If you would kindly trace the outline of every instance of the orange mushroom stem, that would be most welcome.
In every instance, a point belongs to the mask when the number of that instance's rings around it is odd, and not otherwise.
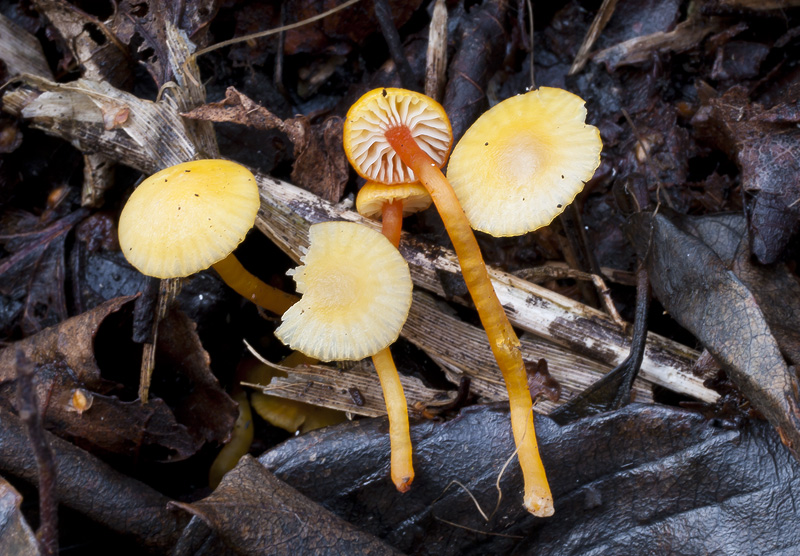
[[[478,245],[470,225],[452,188],[437,164],[417,143],[407,127],[400,125],[389,128],[385,133],[386,139],[403,162],[409,167],[428,190],[450,237],[461,266],[464,279],[489,339],[491,348],[504,378],[509,396],[512,427],[524,480],[524,506],[533,514],[539,516],[550,516],[554,511],[552,495],[538,450],[532,414],[532,400],[527,383],[527,377],[518,339],[495,292]]]
[[[390,349],[388,347],[373,355],[372,360],[380,380],[388,415],[390,430],[389,430],[391,449],[391,478],[398,491],[407,493],[414,478],[412,455],[413,451],[410,436],[407,402]],[[400,198],[390,202],[383,202],[382,219],[382,233],[394,246],[398,248],[402,228],[403,202]]]

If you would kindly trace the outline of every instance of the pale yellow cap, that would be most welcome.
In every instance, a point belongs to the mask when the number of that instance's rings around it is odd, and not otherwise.
[[[454,149],[448,165],[447,176],[473,228],[497,236],[521,235],[547,225],[571,203],[599,166],[602,143],[598,128],[585,124],[586,110],[582,98],[562,89],[543,87],[537,90],[513,97],[501,102],[482,115],[467,131]]]
[[[356,208],[360,214],[369,218],[377,218],[382,215],[384,203],[390,203],[396,200],[403,200],[403,217],[427,209],[432,203],[432,199],[426,188],[418,183],[387,185],[376,182],[368,182],[359,190],[356,200]]]
[[[282,323],[274,334],[285,344],[306,355],[323,361],[340,360],[359,360],[375,354],[396,341],[407,317],[411,305],[412,283],[407,263],[396,248],[381,233],[359,224],[344,222],[327,222],[310,226],[308,252],[301,258],[302,266],[291,271],[302,298],[282,315]]]
[[[242,241],[253,225],[260,205],[258,189],[254,175],[244,166],[225,160],[198,160],[169,167],[149,177],[138,186],[123,209],[119,221],[119,240],[122,251],[127,260],[143,274],[160,278],[184,277],[207,268],[228,256]]]

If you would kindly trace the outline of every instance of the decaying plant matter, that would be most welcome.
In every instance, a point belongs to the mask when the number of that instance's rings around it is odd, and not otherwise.
[[[0,546],[27,553],[55,551],[55,541],[91,553],[227,554],[328,551],[427,554],[600,554],[617,550],[707,553],[795,552],[800,522],[793,500],[800,494],[799,337],[797,109],[800,7],[796,1],[680,0],[582,2],[363,0],[235,3],[36,0],[0,6],[0,76],[3,82],[0,124]],[[501,112],[507,101],[565,89],[577,103],[566,103],[583,131],[599,130],[604,152],[565,158],[588,163],[564,200],[544,197],[559,219],[515,239],[475,234],[505,327],[515,338],[514,421],[535,435],[553,496],[554,516],[537,518],[520,505],[528,451],[511,433],[508,392],[490,340],[481,328],[482,298],[462,268],[463,242],[447,238],[452,221],[423,208],[402,223],[394,190],[375,197],[414,285],[407,319],[392,349],[392,394],[386,400],[371,360],[336,363],[299,360],[273,336],[280,320],[239,297],[210,270],[181,281],[144,278],[121,254],[117,227],[122,207],[144,177],[193,160],[223,159],[246,167],[255,183],[255,229],[238,233],[236,257],[260,281],[294,301],[288,270],[307,254],[315,226],[333,221],[379,230],[382,225],[356,212],[357,195],[376,193],[349,169],[342,143],[346,111],[364,92],[405,86],[421,92],[422,83],[449,115],[457,143],[484,113]],[[555,143],[581,142],[572,134],[550,142],[540,139],[561,126],[527,126],[538,130],[515,154],[536,175],[490,203],[458,192],[465,180],[457,162],[444,169],[478,229],[498,231],[477,214],[488,206],[502,234],[519,232],[517,216],[536,212],[526,184],[538,186]],[[499,125],[489,124],[465,158],[488,178],[518,167],[505,159],[501,173],[484,163],[483,152],[505,140]],[[29,515],[36,488],[42,497],[41,520]],[[206,481],[212,461],[227,442],[211,486]],[[386,456],[402,435],[401,466]],[[406,182],[435,171],[423,165],[403,177]],[[366,161],[379,155],[366,146],[355,154]],[[272,415],[285,430],[268,425],[258,414]],[[55,500],[74,512],[51,512]],[[39,547],[28,523],[40,525]]]

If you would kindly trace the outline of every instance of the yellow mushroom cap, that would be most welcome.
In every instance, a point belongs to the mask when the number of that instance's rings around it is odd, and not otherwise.
[[[446,162],[452,143],[452,132],[449,120],[442,106],[431,98],[417,92],[395,88],[381,88],[372,90],[361,97],[349,110],[344,125],[343,142],[345,153],[358,174],[368,180],[389,184],[414,183],[417,178],[412,170],[402,162],[385,138],[385,132],[393,127],[406,126],[420,147],[441,167]]]
[[[209,267],[228,256],[242,241],[254,223],[260,204],[258,189],[254,175],[244,166],[225,160],[198,160],[166,168],[144,180],[134,192],[123,209],[119,221],[119,239],[121,248],[127,260],[143,274],[160,278],[184,277]]]
[[[585,124],[586,112],[583,99],[573,94],[557,88],[542,87],[536,90],[510,98],[498,104],[478,118],[455,147],[448,166],[447,176],[473,228],[497,236],[520,235],[547,225],[571,203],[599,166],[602,143],[598,128]]]
[[[426,188],[418,183],[413,183],[393,185],[387,185],[376,182],[367,182],[359,191],[356,200],[356,208],[360,214],[369,218],[377,218],[382,215],[384,203],[390,203],[396,200],[403,200],[403,216],[407,216],[413,213],[427,209],[432,203],[432,199]]]
[[[365,226],[347,222],[327,222],[310,226],[308,253],[300,259],[303,265],[291,271],[302,298],[282,315],[282,323],[274,333],[283,343],[309,356],[323,361],[340,360],[359,360],[372,355],[387,347],[397,339],[411,307],[412,284],[408,265],[395,247],[380,233]]]

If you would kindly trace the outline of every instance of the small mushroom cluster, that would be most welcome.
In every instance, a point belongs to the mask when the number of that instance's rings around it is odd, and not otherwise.
[[[325,361],[373,358],[384,392],[390,424],[392,479],[399,491],[407,491],[414,477],[406,401],[389,346],[398,338],[411,306],[412,286],[409,269],[398,250],[403,216],[436,205],[460,263],[464,279],[508,389],[513,434],[524,479],[524,506],[537,517],[553,515],[553,501],[537,445],[525,367],[518,338],[497,298],[472,228],[497,236],[520,235],[549,224],[576,196],[598,168],[602,146],[598,129],[585,123],[586,113],[583,100],[567,91],[544,87],[500,102],[475,122],[451,153],[447,178],[440,169],[448,160],[453,140],[449,121],[443,107],[423,94],[385,87],[368,92],[349,109],[344,126],[344,149],[356,172],[368,181],[357,196],[357,210],[366,217],[382,217],[383,234],[361,225],[344,222],[328,222],[310,226],[309,247],[298,268],[291,271],[301,300],[262,283],[243,268],[231,253],[252,226],[260,203],[254,176],[244,168],[232,162],[204,160],[178,165],[151,176],[135,191],[120,218],[120,242],[127,259],[145,274],[162,278],[184,276],[212,265],[229,285],[245,297],[283,317],[275,333],[281,341],[308,356]]]

